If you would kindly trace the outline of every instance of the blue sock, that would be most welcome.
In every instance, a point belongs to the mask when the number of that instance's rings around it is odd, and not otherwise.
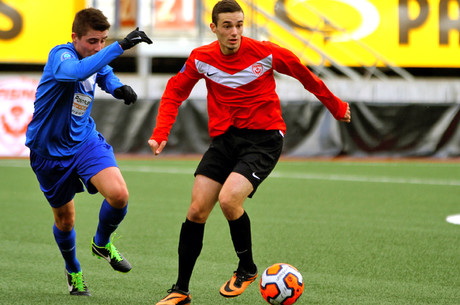
[[[81,271],[80,263],[78,261],[76,257],[76,249],[75,245],[76,235],[74,228],[69,232],[64,232],[58,229],[54,223],[53,228],[53,233],[58,246],[65,261],[66,266],[66,270],[70,273],[74,273]]]
[[[114,208],[104,199],[100,210],[99,217],[99,222],[95,237],[94,242],[97,246],[102,247],[109,243],[111,234],[116,230],[118,226],[124,218],[127,212],[127,204],[123,209],[118,209]]]

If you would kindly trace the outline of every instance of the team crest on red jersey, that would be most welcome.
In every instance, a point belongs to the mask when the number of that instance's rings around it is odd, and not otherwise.
[[[258,76],[262,75],[264,71],[263,72],[263,68],[262,64],[258,63],[253,65],[252,66],[252,70],[255,75]]]

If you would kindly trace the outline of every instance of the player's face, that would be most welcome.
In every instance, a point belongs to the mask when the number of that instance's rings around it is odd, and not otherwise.
[[[108,31],[99,31],[90,29],[86,34],[79,38],[77,36],[75,33],[72,33],[73,44],[79,55],[84,58],[93,55],[101,50],[105,45],[106,40],[108,36]]]
[[[236,53],[239,49],[241,44],[241,37],[243,32],[244,16],[243,12],[234,12],[232,13],[220,13],[218,16],[218,24],[216,25],[213,23],[210,24],[211,30],[216,34],[221,50],[224,55],[228,55]]]

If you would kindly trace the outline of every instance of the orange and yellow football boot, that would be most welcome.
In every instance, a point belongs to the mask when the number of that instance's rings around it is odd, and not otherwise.
[[[226,282],[220,289],[220,294],[225,297],[228,298],[236,297],[242,294],[247,287],[253,282],[254,282],[258,275],[257,271],[253,274],[248,273],[244,270],[237,270],[229,281]]]
[[[168,295],[157,303],[155,304],[158,305],[189,305],[191,302],[191,297],[189,292],[187,292],[177,289],[176,285],[173,285],[172,288],[167,291]]]

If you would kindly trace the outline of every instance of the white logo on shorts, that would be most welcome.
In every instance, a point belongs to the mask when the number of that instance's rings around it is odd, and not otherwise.
[[[255,173],[254,171],[252,174],[253,177],[259,180],[261,180],[260,177],[258,177]]]

